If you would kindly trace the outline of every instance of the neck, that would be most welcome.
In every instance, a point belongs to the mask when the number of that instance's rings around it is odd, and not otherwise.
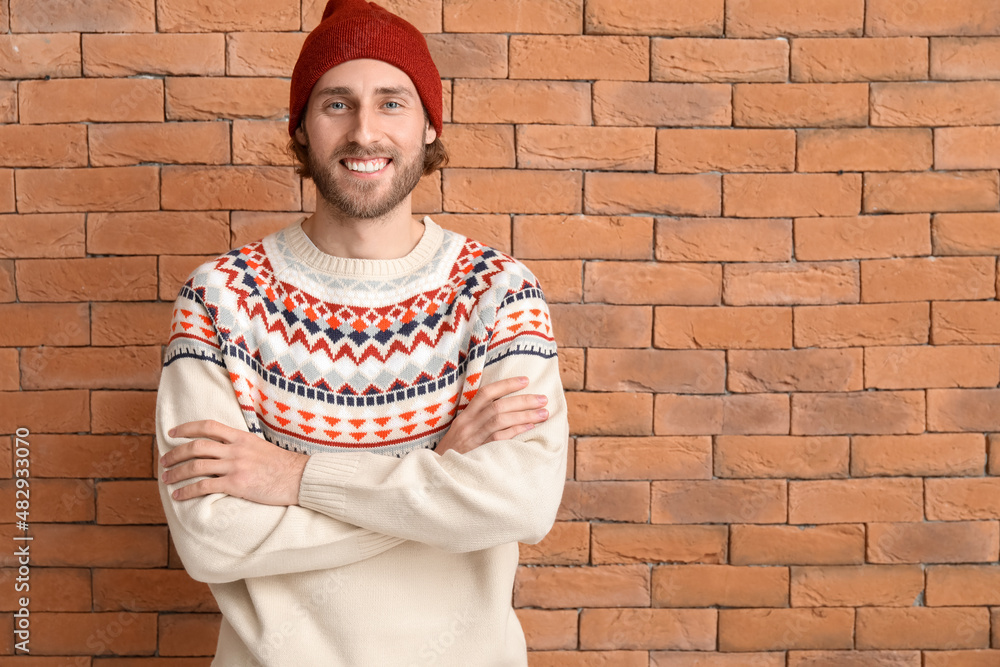
[[[424,230],[424,225],[413,218],[409,196],[385,216],[371,219],[351,218],[334,209],[321,196],[317,196],[317,211],[302,223],[302,230],[318,249],[331,256],[356,259],[398,259],[410,253],[419,242]]]

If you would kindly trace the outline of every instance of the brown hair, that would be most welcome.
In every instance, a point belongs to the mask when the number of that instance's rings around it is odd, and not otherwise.
[[[439,135],[427,147],[424,161],[423,174],[428,175],[448,164],[449,158],[447,151]],[[307,147],[299,142],[296,136],[292,136],[288,144],[288,151],[294,157],[296,162],[295,169],[296,173],[305,178],[313,178],[310,163]],[[425,109],[425,117],[429,118]]]

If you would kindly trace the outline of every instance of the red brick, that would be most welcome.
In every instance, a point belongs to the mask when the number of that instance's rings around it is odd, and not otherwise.
[[[534,545],[530,544],[519,543],[519,562],[523,564],[574,564],[581,565],[589,563],[590,543],[590,524],[585,522],[556,521],[548,535],[539,543]]]
[[[850,607],[873,606],[910,607],[917,603],[924,590],[924,573],[920,565],[864,565],[850,566],[792,567],[791,572],[791,605],[797,607]]]
[[[873,523],[868,525],[868,538],[867,557],[871,563],[939,563],[988,562],[995,561],[1000,553],[1000,526],[994,521],[924,521],[909,523]]]
[[[933,160],[932,135],[930,129],[865,129],[803,130],[798,133],[798,170],[808,172],[855,171],[910,171],[930,169]]]
[[[743,217],[783,217],[835,216],[858,215],[861,207],[862,182],[860,174],[728,174],[723,177],[723,211],[726,216]]]
[[[722,178],[715,174],[688,174],[680,175],[635,173],[588,172],[585,177],[584,192],[585,212],[603,214],[640,213],[644,212],[664,214],[704,216],[720,215],[722,196]]]
[[[243,33],[231,33],[226,36],[225,54],[228,65],[226,73],[231,76],[267,76],[290,77],[304,42],[306,35],[298,32],[247,32]]]
[[[229,225],[228,214],[221,212],[190,213],[184,212],[157,212],[143,213],[95,213],[88,216],[87,239],[88,251],[93,254],[114,254],[118,255],[141,254],[189,254],[197,252],[226,252],[229,248]]]
[[[591,84],[582,82],[459,79],[454,82],[453,95],[453,121],[461,123],[526,123],[590,125],[592,121],[591,110]],[[525,104],[523,100],[531,100],[531,104]]]
[[[568,649],[576,647],[578,642],[577,634],[578,614],[576,610],[561,610],[517,609],[516,614],[524,632],[525,639],[528,649],[532,651]]]
[[[248,77],[170,77],[166,80],[165,101],[167,120],[215,120],[221,118],[254,118],[279,119],[288,114],[289,81],[278,78]]]
[[[93,391],[91,399],[92,409],[91,432],[95,434],[108,433],[130,433],[147,434],[156,431],[154,422],[156,391],[112,391]]]
[[[581,259],[650,259],[653,240],[653,222],[651,218],[631,217],[563,216],[515,216],[513,227],[513,247],[518,258]]]
[[[891,0],[872,0],[868,3],[866,31],[867,35],[960,35],[995,34],[1000,28],[1000,8],[990,0],[926,0],[913,4]]]
[[[443,109],[443,123],[449,123],[453,122],[452,116],[454,103],[453,84],[452,80],[443,80],[442,83]]]
[[[975,608],[937,608],[913,607],[907,608],[865,607],[857,609],[856,647],[862,649],[934,649],[987,648],[989,644],[990,619],[988,610]]]
[[[163,524],[166,519],[157,486],[157,480],[123,480],[121,481],[106,481],[97,483],[97,522],[101,524]]]
[[[661,218],[656,221],[656,258],[662,261],[736,261],[783,261],[792,257],[792,221],[782,219],[736,220],[725,218]]]
[[[510,216],[504,215],[476,215],[454,214],[439,214],[434,217],[435,221],[443,227],[479,241],[508,254],[512,253]],[[520,252],[517,257],[522,257]]]
[[[841,217],[800,218],[794,221],[795,255],[798,260],[838,260],[894,257],[931,254],[930,231],[930,215],[919,214],[892,215]]]
[[[593,89],[594,122],[598,125],[680,126],[729,126],[732,120],[731,86],[717,83],[676,83],[595,81]]]
[[[719,435],[716,439],[714,466],[715,476],[725,478],[804,478],[847,477],[850,448],[847,437],[820,437]]]
[[[84,214],[39,214],[37,215],[8,215],[0,216],[0,257],[22,258],[37,257],[81,257],[85,254],[84,239]]]
[[[726,16],[726,35],[734,37],[821,36],[844,35],[861,35],[864,27],[865,9],[864,0],[816,0],[807,7],[794,3],[788,3],[781,0],[728,0]]]
[[[862,370],[863,362],[862,349],[804,349],[800,350],[729,350],[728,355],[728,390],[736,392],[760,392],[857,391],[863,388]]]
[[[791,171],[795,170],[795,132],[790,130],[724,129],[659,129],[656,136],[657,149],[656,170],[662,173],[700,173],[708,171],[733,172],[760,172]]]
[[[992,213],[943,213],[934,216],[932,227],[933,251],[935,255],[987,255],[1000,254],[1000,214]]]
[[[433,174],[422,176],[411,196],[412,212],[421,214],[438,213],[443,210],[442,183],[442,172],[436,170]]]
[[[92,522],[94,518],[94,483],[90,480],[68,480],[64,479],[50,480],[37,478],[31,481],[30,518],[33,524],[53,522]],[[15,508],[15,492],[19,492],[22,500],[28,492],[16,489],[14,479],[0,480],[0,496],[10,507]]]
[[[792,310],[785,307],[678,307],[665,306],[656,308],[656,327],[654,333],[654,346],[663,348],[750,349],[784,348],[791,347],[792,331]]]
[[[17,122],[18,118],[18,106],[17,81],[0,81],[0,122],[9,123]]]
[[[653,399],[651,394],[621,393],[601,393],[567,392],[566,398],[569,406],[570,424],[570,432],[575,435],[588,436],[645,436],[652,435],[653,408]]]
[[[1000,381],[1000,347],[956,346],[915,347],[911,346],[871,348],[866,352],[865,367],[865,387],[893,389],[944,387],[995,387]]]
[[[56,77],[81,77],[81,57],[79,36],[74,34],[56,34],[45,35],[26,34],[0,35],[0,76],[12,79],[22,79]]]
[[[35,652],[62,655],[139,655],[152,656],[156,649],[156,613],[97,612],[78,613],[42,612],[31,615],[31,639]]]
[[[861,83],[738,83],[734,85],[733,100],[733,124],[737,126],[762,127],[785,127],[796,126],[821,127],[864,126],[868,124],[868,85]]]
[[[579,213],[581,205],[582,173],[569,171],[458,169],[448,169],[444,177],[444,208],[449,211],[472,213],[504,212],[549,214],[558,213]]]
[[[793,39],[791,51],[791,80],[798,82],[898,81],[903,80],[922,80],[928,78],[928,44],[926,39],[913,37],[891,38],[868,38],[863,39],[847,38]]]
[[[792,433],[809,435],[921,433],[925,429],[925,403],[923,391],[884,391],[879,392],[856,392],[809,394],[796,394],[792,396]]]
[[[567,479],[557,518],[560,521],[577,521],[586,520],[617,521],[635,523],[644,523],[649,521],[649,483],[644,481],[599,481],[581,482]]]
[[[789,598],[789,570],[784,567],[755,567],[724,565],[700,565],[663,565],[654,567],[652,571],[652,604],[656,607],[787,607]]]
[[[159,167],[138,167],[71,169],[25,169],[17,171],[16,180],[18,199],[18,210],[23,213],[87,211],[121,211],[154,210],[159,208]]]
[[[0,303],[8,303],[16,300],[16,291],[14,271],[14,260],[0,260]]]
[[[693,38],[673,38],[669,39],[653,39],[652,46],[651,79],[655,81],[700,82],[713,82],[786,81],[788,77],[789,47],[786,40],[756,40]]]
[[[909,475],[916,476],[946,476],[983,475],[986,461],[986,447],[984,437],[980,434],[925,434],[909,436],[856,436],[852,439],[851,462],[851,476]],[[887,348],[870,348],[869,353]]]
[[[155,611],[181,611],[204,612],[219,611],[207,584],[192,580],[185,571],[133,569],[95,569],[93,573],[94,585],[94,606],[97,611],[109,611],[126,610],[134,612]]]
[[[580,619],[580,648],[586,649],[692,650],[707,651],[716,648],[717,611],[713,609],[583,609]]]
[[[85,304],[0,304],[0,321],[17,322],[17,327],[5,327],[0,330],[0,346],[9,347],[25,347],[39,345],[67,346],[72,345],[87,345],[91,342],[89,336],[90,326],[89,307]]]
[[[290,167],[198,167],[169,166],[162,169],[162,208],[174,210],[238,209],[245,210],[296,210],[300,208],[299,178]]]
[[[176,298],[181,287],[193,270],[201,264],[214,258],[216,255],[200,255],[198,256],[162,256],[158,262],[159,276],[159,298],[164,301],[173,302]]]
[[[548,302],[578,303],[583,300],[583,282],[582,278],[583,262],[569,260],[559,261],[525,260],[526,265],[539,281]]]
[[[248,31],[293,31],[300,29],[300,1],[294,0],[219,0],[208,5],[196,0],[157,0],[157,17],[158,29],[163,32],[225,32]]]
[[[719,304],[722,284],[722,270],[719,265],[698,263],[672,264],[648,262],[587,262],[585,284],[585,300],[607,303],[642,304],[699,305]]]
[[[489,78],[504,79],[508,77],[508,36],[499,34],[435,34],[426,36],[429,50],[441,76],[447,78]],[[532,77],[512,77],[516,78],[534,78]]]
[[[83,52],[83,69],[86,76],[125,77],[139,74],[219,76],[225,74],[225,35],[217,34],[86,34],[82,36]]]
[[[585,350],[578,348],[563,348],[559,350],[559,363],[561,379],[565,390],[582,390],[584,386]]]
[[[656,397],[654,432],[659,435],[771,434],[786,434],[789,428],[789,397],[782,395],[762,394],[714,396],[697,396],[661,394]]]
[[[610,523],[598,523],[592,525],[592,559],[595,564],[608,563],[634,563],[667,562],[716,564],[725,562],[727,549],[727,529],[723,525],[665,525]]]
[[[965,125],[988,125],[1000,123],[1000,82],[995,81],[951,82],[871,83],[871,110],[870,125],[875,126],[907,126],[911,127]],[[956,100],[961,100],[962,104],[956,104]]]
[[[934,344],[981,344],[1000,343],[1000,305],[995,302],[945,302],[935,305],[933,321],[932,320]]]
[[[699,480],[695,481],[665,481],[652,483],[652,522],[692,524],[709,523],[777,523],[786,521],[786,482],[782,480]]]
[[[853,637],[855,613],[853,609],[833,608],[817,608],[813,609],[724,609],[719,611],[719,651],[783,650],[788,649],[849,649],[854,647]]]
[[[230,230],[231,228],[229,247],[238,248],[250,242],[258,240],[308,217],[300,212],[277,212],[233,211],[230,216]]]
[[[995,170],[985,171],[967,171],[867,174],[864,181],[864,212],[869,213],[902,212],[983,211],[996,210],[1000,204],[1000,181]]]
[[[29,124],[85,122],[121,122],[162,121],[164,117],[163,104],[163,81],[151,79],[89,79],[58,79],[21,82],[19,86],[20,122]]]
[[[18,350],[11,348],[2,348],[0,351],[0,391],[17,391],[20,385],[20,381],[18,363]]]
[[[221,614],[199,614],[163,614],[158,617],[158,652],[160,656],[188,656],[211,655],[215,653],[221,622]]]
[[[89,126],[89,147],[92,166],[125,166],[148,162],[191,164],[224,164],[230,162],[230,136],[228,124],[224,122],[187,122],[183,123],[164,123],[94,124]]]
[[[704,2],[692,3],[681,0],[587,0],[585,10],[585,32],[592,34],[641,34],[687,36],[694,35],[723,35],[724,0],[708,0]]]
[[[723,300],[728,305],[742,306],[749,305],[783,305],[849,303],[858,301],[860,294],[860,282],[857,264],[853,262],[793,262],[789,263],[759,263],[730,264],[725,267],[723,285]]]
[[[929,567],[927,571],[927,605],[932,607],[945,606],[980,606],[1000,604],[998,581],[1000,569],[991,565],[951,565]]]
[[[442,28],[442,13],[441,0],[383,0],[379,5],[409,22],[422,32],[440,32]],[[302,30],[310,31],[318,25],[327,2],[323,0],[302,0]]]
[[[51,435],[31,435],[31,445],[34,455],[31,465],[34,473],[41,477],[95,478],[120,477],[148,477],[155,473],[156,467],[152,462],[152,437],[130,436]]]
[[[1000,39],[992,37],[943,37],[930,39],[930,78],[940,80],[971,80],[994,79],[1000,77],[1000,59]]]
[[[582,438],[577,441],[576,452],[576,480],[706,479],[712,475],[711,456],[711,440],[706,437],[648,437],[644,438]]]
[[[930,308],[928,303],[901,303],[897,304],[868,304],[825,306],[803,306],[795,308],[795,347],[850,347],[854,346],[924,344],[928,342],[930,326]]]
[[[673,651],[669,652],[650,652],[650,667],[785,667],[785,653],[771,652],[758,652],[754,653],[744,652],[726,653],[680,652]]]
[[[732,525],[731,530],[731,563],[738,564],[774,565],[779,564],[802,565],[843,565],[864,563],[865,554],[865,527],[857,524],[829,524],[809,527],[781,525],[770,526],[758,525]]]
[[[0,165],[12,167],[78,167],[87,166],[87,128],[83,124],[35,126],[19,125],[0,125]]]
[[[1000,431],[997,421],[997,409],[1000,405],[1000,389],[928,389],[928,431]]]
[[[995,295],[995,284],[996,270],[994,257],[936,257],[926,258],[871,260],[861,262],[862,290],[862,299],[866,302],[895,301],[914,301],[920,299],[932,299],[937,301],[991,298]]]
[[[23,389],[104,388],[136,388],[155,389],[158,383],[161,363],[159,347],[92,348],[46,347],[21,349],[21,369],[22,385]]]
[[[633,36],[598,36],[514,35],[510,37],[510,79],[544,79],[567,80],[603,79],[645,81],[649,79],[650,65],[650,48],[648,38]]]
[[[724,354],[720,351],[683,350],[613,350],[596,348],[588,352],[586,389],[594,391],[623,391],[693,393],[721,393],[724,389],[725,363]]]
[[[584,169],[650,171],[654,165],[656,134],[655,128],[619,128],[531,125],[522,125],[517,128],[517,163],[520,168]]]
[[[583,14],[583,0],[444,0],[443,7],[444,31],[452,32],[536,33],[573,34],[582,32]]]
[[[956,651],[934,651],[925,653],[926,659],[923,667],[990,667],[1000,659],[1000,651],[992,650],[958,650]],[[995,610],[993,614],[995,627]],[[996,645],[996,639],[993,644]],[[994,630],[994,638],[996,635]]]
[[[152,300],[155,296],[154,257],[115,258],[105,257],[72,259],[36,259],[20,261],[18,271],[18,296],[20,301],[37,301]]]
[[[647,605],[649,600],[649,570],[641,565],[622,565],[618,566],[551,567],[519,567],[514,584],[514,605],[518,607],[530,607],[554,608],[629,605],[627,606]]]
[[[39,568],[30,573],[31,598],[30,607],[31,611],[57,611],[90,612],[92,599],[90,570],[82,568],[63,568],[57,569]],[[6,589],[4,604],[4,611],[12,611],[20,607],[17,600],[25,591],[18,591],[14,588],[17,584],[18,571],[14,567],[0,571],[0,576]],[[34,663],[41,667],[45,664],[36,658]],[[56,667],[54,661],[51,667]]]
[[[514,126],[493,124],[449,124],[442,132],[446,138],[449,157],[448,167],[493,168],[512,168],[516,166],[515,144],[514,139],[515,135]]]
[[[873,478],[869,479],[799,481],[790,481],[788,492],[788,522],[795,524],[850,523],[885,521],[920,521],[923,517],[923,487],[920,479],[900,478]]]
[[[12,434],[19,428],[27,428],[34,432],[61,433],[85,432],[89,427],[90,417],[90,404],[88,392],[81,390],[66,390],[64,391],[28,391],[0,392],[0,398],[4,405],[4,411],[0,415],[0,433]]]
[[[83,4],[74,0],[56,0],[48,2],[39,2],[35,0],[10,0],[10,25],[13,32],[40,32],[45,33],[68,32],[152,32],[156,31],[154,0],[94,0]]]
[[[1000,503],[997,492],[1000,487],[1000,479],[993,477],[987,478],[943,479],[927,480],[927,515],[930,520],[959,521],[970,519],[993,519],[1000,518]]]
[[[91,339],[94,346],[154,345],[164,344],[168,336],[172,305],[168,303],[96,303],[91,305],[93,318]]]
[[[940,128],[935,131],[934,151],[935,155],[934,163],[936,169],[996,169],[1000,164],[1000,160],[996,156],[1000,148],[1000,128],[992,127],[971,127],[967,128]]]

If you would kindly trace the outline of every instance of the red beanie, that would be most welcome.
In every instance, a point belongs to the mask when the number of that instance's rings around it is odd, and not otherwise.
[[[289,134],[293,137],[315,84],[330,69],[349,60],[367,58],[384,61],[404,71],[413,82],[438,136],[442,133],[442,87],[439,73],[432,59],[423,34],[412,25],[373,2],[362,0],[330,0],[325,9],[321,22],[306,38],[292,74],[289,115]]]

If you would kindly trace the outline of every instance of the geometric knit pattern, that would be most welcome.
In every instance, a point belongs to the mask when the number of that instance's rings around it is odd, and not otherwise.
[[[422,265],[397,277],[326,272],[310,267],[294,250],[306,238],[299,223],[227,253],[198,267],[184,284],[175,305],[164,366],[184,356],[226,367],[250,431],[288,450],[307,454],[358,448],[399,457],[419,447],[434,449],[453,419],[476,394],[482,369],[511,355],[557,356],[549,313],[539,282],[523,264],[499,251],[447,230],[425,217],[426,237],[440,241]]]

